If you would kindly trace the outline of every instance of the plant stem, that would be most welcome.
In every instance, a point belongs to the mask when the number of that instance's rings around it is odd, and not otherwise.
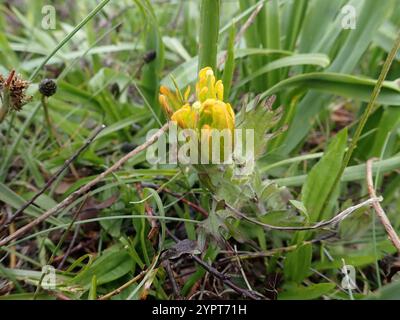
[[[43,95],[41,100],[44,112],[44,115],[47,126],[48,131],[51,138],[56,138],[55,131],[52,125],[49,114],[47,101],[47,97]]]
[[[211,67],[215,72],[217,61],[217,49],[219,30],[220,1],[221,0],[202,0],[201,5],[201,10],[199,42],[199,70],[205,67]]]

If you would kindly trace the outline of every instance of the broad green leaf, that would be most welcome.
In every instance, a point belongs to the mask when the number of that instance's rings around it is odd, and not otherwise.
[[[374,42],[383,49],[387,52],[391,52],[390,51],[395,41],[397,32],[397,28],[394,24],[389,21],[384,21],[386,22],[382,25],[377,34],[374,38]],[[399,62],[400,60],[400,52],[397,52],[396,58]]]
[[[287,254],[284,264],[284,271],[285,279],[290,282],[300,283],[307,277],[310,272],[311,263],[312,255],[312,244],[299,245],[294,251]]]
[[[377,81],[375,80],[362,77],[336,73],[325,73],[310,73],[297,75],[282,81],[277,84],[263,93],[261,97],[265,97],[293,87],[312,89],[357,100],[368,102],[372,91]],[[395,81],[385,81],[380,94],[377,99],[377,103],[398,106],[400,106],[400,87]]]
[[[339,17],[335,20],[336,17],[342,6],[344,1],[332,0],[334,1],[308,1],[308,10],[304,17],[303,27],[300,32],[299,51],[302,52],[321,52],[321,50],[325,50],[324,52],[328,53],[330,48],[329,44],[327,40],[335,41],[341,29],[336,27],[340,24]],[[289,33],[294,31],[288,30]],[[292,1],[295,2],[302,2],[300,1]],[[300,4],[296,5],[300,7]]]
[[[307,7],[311,1],[303,0],[299,0],[297,1],[293,1],[287,4],[290,6],[290,15],[285,19],[281,19],[287,24],[286,33],[287,35],[285,41],[284,48],[290,50],[294,50],[299,34],[301,31],[301,27],[304,22],[307,18],[306,11],[307,13]],[[325,4],[320,2],[319,2],[319,8]],[[328,3],[332,3],[334,1],[328,1]],[[314,33],[317,30],[313,30]],[[322,26],[317,26],[320,28]]]
[[[315,65],[319,66],[324,67],[328,66],[330,61],[328,56],[321,54],[317,54],[311,53],[313,54],[297,54],[272,61],[254,72],[253,72],[248,76],[237,83],[236,87],[242,86],[252,80],[265,73],[278,69],[292,66],[301,65]],[[270,89],[275,88],[274,86]],[[275,93],[274,91],[270,93]]]
[[[264,48],[273,49],[279,50],[281,46],[280,42],[281,38],[280,25],[280,1],[276,0],[269,0],[264,6],[260,13],[256,19],[259,24],[259,32],[262,44]],[[277,83],[280,79],[280,71],[276,70],[273,70],[267,74],[267,85],[272,86]],[[263,60],[263,65],[271,63],[275,58],[267,56]]]
[[[95,260],[92,265],[85,269],[74,278],[72,279],[72,283],[77,284],[87,289],[91,288],[93,276],[96,276],[97,282],[97,286],[107,283],[120,278],[132,270],[134,263],[127,250],[122,249],[120,246],[114,246],[104,251],[102,255]]]
[[[310,217],[310,221],[313,222],[317,221],[321,215],[321,211],[330,193],[333,185],[340,171],[343,158],[347,144],[347,128],[338,133],[328,147],[324,155],[308,174],[307,179],[302,189],[301,198],[305,206]]]

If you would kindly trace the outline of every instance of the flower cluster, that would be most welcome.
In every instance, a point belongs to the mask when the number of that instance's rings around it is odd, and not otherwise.
[[[224,87],[221,80],[216,81],[213,71],[209,66],[199,71],[199,79],[196,85],[196,100],[192,105],[188,102],[190,91],[190,86],[188,87],[183,96],[177,88],[175,94],[163,85],[160,89],[159,102],[169,118],[177,123],[182,129],[195,129],[200,131],[216,129],[219,130],[228,129],[233,131],[235,124],[235,116],[232,108],[230,104],[223,101],[224,95]]]

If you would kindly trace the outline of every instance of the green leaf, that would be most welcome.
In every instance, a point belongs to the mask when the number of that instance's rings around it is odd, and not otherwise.
[[[370,98],[372,90],[376,84],[377,80],[370,79],[362,77],[336,73],[322,73],[310,73],[294,76],[280,82],[264,92],[263,91],[262,98],[290,88],[297,87],[311,89],[350,98],[354,100],[359,100],[364,102],[368,102]],[[377,99],[377,103],[398,106],[400,106],[400,86],[394,81],[385,81],[380,94]]]
[[[1,201],[16,209],[18,209],[25,204],[26,200],[7,187],[5,184],[0,183],[0,201]],[[43,208],[48,208],[52,205],[54,205],[53,200],[49,197],[45,195],[40,196],[35,203],[35,204]],[[43,210],[39,209],[37,206],[31,205],[24,210],[25,213],[30,216],[35,218],[39,216],[43,213]],[[50,217],[47,221],[55,225],[61,224],[61,220],[55,217]]]
[[[239,87],[251,81],[261,75],[277,69],[293,66],[300,65],[315,65],[319,66],[324,67],[328,66],[330,62],[329,57],[324,54],[311,53],[309,54],[298,54],[278,59],[267,64],[260,68],[243,79],[235,86]],[[271,88],[268,92],[272,94],[271,90],[277,86]],[[267,96],[271,94],[263,94],[263,96]]]
[[[257,18],[258,21],[261,26],[259,29],[260,36],[263,47],[270,49],[280,49],[280,40],[281,36],[280,31],[280,2],[277,0],[269,0],[264,6]],[[268,86],[272,86],[278,82],[279,82],[280,72],[277,70],[270,72],[267,76],[267,82]],[[273,57],[267,57],[263,59],[263,64],[267,64],[272,63]]]
[[[47,293],[41,293],[37,295],[33,292],[31,293],[22,293],[12,294],[0,296],[0,300],[56,300],[56,297],[51,295]]]
[[[97,282],[97,286],[116,280],[123,276],[132,270],[134,263],[127,250],[123,249],[119,246],[114,246],[104,251],[102,255],[95,260],[92,265],[85,269],[72,279],[72,283],[80,285],[86,289],[89,289],[92,285],[93,276],[96,276]]]
[[[199,69],[206,67],[211,67],[215,73],[217,62],[217,51],[219,31],[220,9],[220,0],[202,0],[200,9],[201,13],[200,22],[199,45]]]
[[[311,263],[312,255],[312,244],[305,244],[298,247],[292,252],[288,253],[284,265],[284,274],[287,281],[291,281],[297,283],[301,282],[307,277],[310,272]]]
[[[341,166],[347,143],[347,129],[344,129],[336,135],[324,154],[324,155],[308,174],[307,179],[302,189],[301,197],[304,204],[310,217],[310,221],[313,222],[318,221],[321,215],[321,211],[326,201],[332,187],[340,171]]]
[[[287,5],[290,5],[290,12],[289,19],[287,19],[287,34],[284,47],[289,50],[294,50],[298,36],[301,30],[302,23],[307,19],[306,13],[308,5],[310,1],[304,0],[299,0],[297,1],[293,1]],[[318,7],[323,6],[323,3],[318,3]],[[329,4],[332,1],[328,1]]]
[[[228,46],[226,54],[226,62],[225,62],[223,74],[222,81],[224,85],[224,100],[228,100],[232,84],[233,76],[235,68],[235,52],[234,48],[235,44],[235,27],[234,24],[231,28],[229,36]]]
[[[400,300],[400,282],[393,282],[381,288],[381,289],[374,293],[368,296],[366,299],[371,300]]]
[[[369,153],[369,158],[374,157],[380,157],[381,153],[386,141],[388,136],[395,128],[399,126],[400,120],[400,108],[389,106],[384,112],[377,126],[377,131],[374,138],[372,146]]]
[[[96,300],[97,296],[97,282],[96,275],[93,275],[89,292],[88,297],[89,300]]]
[[[336,286],[334,283],[320,283],[316,284],[313,284],[307,287],[299,285],[300,286],[290,286],[289,288],[278,295],[278,300],[307,300],[316,299],[332,291]]]

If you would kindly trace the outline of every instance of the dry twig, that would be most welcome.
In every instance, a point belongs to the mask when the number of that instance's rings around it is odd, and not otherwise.
[[[255,19],[263,7],[265,3],[260,3],[255,9],[253,12],[243,25],[239,31],[235,38],[235,45],[237,45],[240,41],[245,31],[254,23]],[[227,52],[225,52],[222,56],[218,64],[218,68],[221,68],[224,63],[225,63],[227,56]]]
[[[383,209],[378,201],[373,201],[372,205],[377,215],[385,229],[387,233],[389,238],[399,253],[400,253],[400,240]],[[366,178],[368,190],[371,198],[376,198],[376,192],[373,185],[372,170],[372,164],[374,159],[368,159],[366,166]]]
[[[313,230],[322,228],[326,227],[330,225],[335,225],[339,223],[346,218],[352,213],[358,209],[367,205],[378,203],[383,200],[381,197],[373,197],[359,204],[350,207],[339,213],[329,220],[325,221],[321,221],[313,225],[309,226],[300,227],[292,226],[276,226],[268,224],[263,223],[259,221],[249,217],[232,206],[225,202],[225,206],[234,213],[238,216],[245,220],[263,227],[267,229],[275,230],[288,231],[296,231]]]
[[[120,293],[134,283],[142,279],[146,274],[148,270],[144,270],[136,276],[118,288],[114,290],[109,293],[98,298],[98,300],[107,300],[111,298],[111,297]]]

